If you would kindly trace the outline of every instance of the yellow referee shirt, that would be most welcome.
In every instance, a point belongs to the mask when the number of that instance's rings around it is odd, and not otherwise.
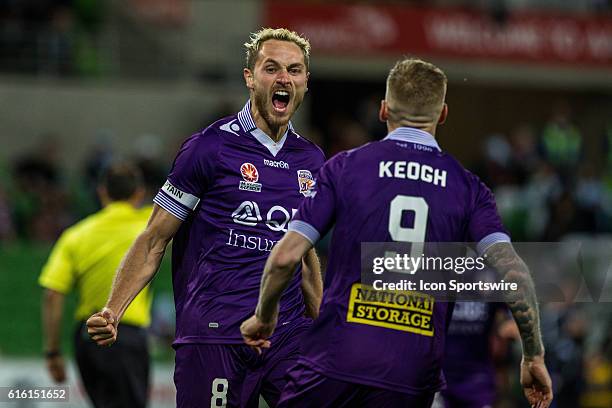
[[[39,285],[67,295],[75,286],[78,290],[79,298],[75,316],[76,320],[85,320],[92,314],[102,309],[106,303],[116,271],[121,261],[135,239],[144,229],[152,210],[151,206],[141,209],[136,209],[126,202],[113,202],[98,212],[86,218],[66,230],[55,245],[47,262],[39,278]],[[142,327],[149,326],[150,320],[151,296],[148,285],[134,300],[127,309],[120,322]]]

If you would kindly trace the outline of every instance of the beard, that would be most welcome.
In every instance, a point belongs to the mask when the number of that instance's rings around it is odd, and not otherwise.
[[[287,113],[282,116],[274,115],[271,97],[266,91],[256,89],[254,92],[254,103],[259,113],[271,130],[276,130],[283,126],[287,125],[287,124],[303,100],[303,94],[299,97],[297,93],[293,95],[293,100],[289,102]]]

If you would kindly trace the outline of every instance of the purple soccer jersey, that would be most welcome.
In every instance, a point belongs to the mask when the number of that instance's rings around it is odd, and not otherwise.
[[[281,140],[277,144],[256,126],[250,114],[250,102],[238,114],[220,120],[185,141],[175,160],[167,181],[154,199],[155,203],[184,221],[174,238],[172,254],[173,285],[176,308],[176,332],[175,345],[194,343],[243,344],[238,326],[252,314],[257,302],[261,277],[266,259],[275,243],[281,239],[286,230],[290,219],[304,197],[311,194],[314,176],[324,161],[324,155],[316,145],[295,133],[291,125]],[[280,330],[285,325],[303,318],[304,303],[300,287],[301,274],[297,273],[282,296],[279,320]]]
[[[493,368],[490,346],[490,342],[497,312],[505,309],[505,305],[501,303],[496,303],[472,301],[456,302],[447,335],[446,354],[447,358],[444,363],[444,373],[451,373],[464,374],[468,371],[484,371],[490,374]]]
[[[335,156],[322,167],[318,175],[314,192],[301,206],[290,225],[289,230],[298,232],[314,242],[335,224],[325,280],[325,290],[320,315],[304,339],[301,363],[331,378],[413,394],[421,394],[436,391],[444,385],[441,369],[445,344],[444,340],[452,306],[412,292],[412,302],[400,302],[393,292],[377,291],[361,283],[360,242],[386,242],[396,240],[415,242],[476,242],[478,251],[482,253],[490,244],[509,240],[498,215],[493,197],[489,189],[450,156],[440,150],[434,138],[426,132],[409,128],[399,128],[382,140]]]
[[[493,405],[495,398],[495,370],[492,358],[490,343],[497,312],[505,309],[505,305],[501,303],[471,302],[456,302],[446,340],[446,351],[443,366],[447,387],[442,393],[448,407],[474,407],[481,408]]]

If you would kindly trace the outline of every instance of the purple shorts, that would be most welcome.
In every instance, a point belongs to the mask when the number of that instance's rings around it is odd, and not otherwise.
[[[224,407],[231,408],[237,407],[258,408],[260,393],[271,408],[276,406],[286,382],[285,375],[288,369],[295,365],[299,356],[299,346],[301,335],[310,327],[310,322],[306,319],[273,335],[271,347],[259,355],[248,346],[236,344],[183,344],[176,347],[174,382],[177,390],[176,401],[178,408]]]
[[[340,408],[344,407],[379,408],[430,408],[434,398],[434,393],[428,393],[417,396],[370,386],[337,380],[325,376],[302,364],[298,364],[288,372],[289,378],[279,401],[278,408]]]

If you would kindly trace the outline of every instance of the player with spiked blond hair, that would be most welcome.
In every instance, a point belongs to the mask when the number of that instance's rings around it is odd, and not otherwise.
[[[176,314],[176,336],[173,346],[176,351],[175,381],[178,407],[257,407],[260,392],[270,406],[275,406],[285,383],[285,371],[296,362],[298,355],[298,339],[317,315],[322,292],[322,285],[318,260],[313,250],[305,253],[293,279],[282,295],[279,317],[279,329],[273,338],[276,348],[256,351],[242,343],[239,327],[255,306],[262,272],[267,256],[286,231],[289,221],[303,199],[311,195],[315,181],[314,177],[324,160],[323,152],[315,145],[295,132],[290,120],[302,101],[307,90],[310,45],[307,40],[290,30],[266,28],[255,33],[245,45],[247,57],[243,75],[250,98],[241,111],[218,121],[187,139],[179,151],[167,180],[154,200],[156,205],[148,225],[128,253],[117,274],[112,292],[105,308],[91,317],[88,322],[90,336],[101,346],[115,342],[119,322],[128,304],[155,274],[167,244],[173,239],[172,267]]]

